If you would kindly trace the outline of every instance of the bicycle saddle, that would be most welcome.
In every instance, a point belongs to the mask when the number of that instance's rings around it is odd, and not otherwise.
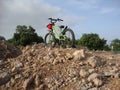
[[[65,27],[62,25],[58,27],[63,28]]]

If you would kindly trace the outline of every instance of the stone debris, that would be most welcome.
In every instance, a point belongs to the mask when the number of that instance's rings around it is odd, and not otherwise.
[[[120,64],[119,66],[120,60],[120,55],[118,54],[113,54],[112,52],[98,51],[90,51],[86,49],[82,48],[83,49],[77,48],[63,48],[49,48],[44,45],[46,44],[38,44],[30,45],[25,47],[21,47],[17,48],[11,45],[10,45],[4,41],[0,41],[0,90],[113,90],[113,88],[115,88],[114,90],[120,90]],[[12,56],[12,58],[7,56]],[[6,55],[6,53],[8,54],[10,55]],[[109,57],[111,56],[112,58]]]
[[[89,64],[94,68],[98,66],[102,65],[101,60],[100,58],[96,56],[93,56],[88,59],[88,64]]]
[[[2,71],[0,71],[0,86],[4,84],[5,84],[10,80],[11,76],[8,72]]]
[[[29,77],[31,78],[26,79],[23,84],[23,87],[25,90],[29,90],[31,87],[33,83],[34,85],[34,77]],[[33,88],[33,87],[32,86],[32,88]]]
[[[102,75],[95,73],[93,73],[89,75],[88,80],[88,81],[92,81],[97,78],[100,78],[101,76]]]
[[[75,60],[80,60],[84,58],[85,58],[85,53],[84,49],[80,50],[76,50],[73,54]]]
[[[21,54],[22,53],[20,49],[10,44],[5,41],[0,40],[0,60],[6,60],[8,58],[14,58]]]
[[[83,69],[81,69],[80,72],[80,76],[82,77],[86,77],[90,74],[89,73],[87,70]]]

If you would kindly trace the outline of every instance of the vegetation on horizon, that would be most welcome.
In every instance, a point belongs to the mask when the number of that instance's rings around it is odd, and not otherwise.
[[[91,50],[107,50],[120,51],[120,39],[117,39],[117,38],[113,40],[112,41],[109,46],[106,42],[108,41],[103,38],[101,39],[98,34],[94,33],[89,33],[91,34],[83,34],[81,38],[77,40],[76,41],[76,45],[78,45],[86,47]],[[11,43],[16,46],[18,45],[22,45],[24,46],[29,45],[35,43],[40,43],[44,42],[43,38],[36,33],[34,28],[30,26],[28,27],[25,25],[17,25],[16,28],[16,32],[14,33],[12,38],[7,40],[10,44]],[[0,40],[4,40],[6,39],[2,36],[0,36]]]
[[[16,32],[14,33],[13,38],[8,40],[8,42],[13,43],[11,44],[18,46],[16,45],[21,45],[25,46],[28,45],[35,43],[39,43],[43,42],[43,38],[42,37],[37,35],[37,33],[36,33],[34,28],[30,26],[28,27],[24,25],[18,25],[16,28]]]
[[[90,33],[92,34],[83,34],[81,38],[77,40],[77,45],[85,46],[86,47],[91,50],[110,50],[110,49],[106,43],[107,40],[103,39],[105,38],[101,39],[98,34]]]

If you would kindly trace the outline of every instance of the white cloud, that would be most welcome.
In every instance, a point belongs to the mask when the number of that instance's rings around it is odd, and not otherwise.
[[[102,8],[100,11],[101,14],[104,14],[111,13],[115,11],[115,8]]]
[[[93,9],[97,8],[98,3],[99,5],[100,0],[71,0],[71,3],[77,5],[75,6],[79,6],[80,9],[86,10]]]
[[[66,16],[62,10],[63,9],[56,6],[54,6],[46,2],[46,0],[2,0],[2,5],[0,7],[0,11],[2,14],[2,15],[0,14],[0,35],[5,36],[6,39],[7,37],[7,39],[12,37],[12,36],[15,31],[16,26],[19,25],[30,25],[34,27],[32,28],[35,28],[39,35],[41,35],[45,34],[47,30],[45,30],[46,28],[46,24],[50,22],[46,19],[50,17],[56,18],[59,17],[65,20],[66,22],[63,24],[68,23],[68,25],[71,25],[76,23],[76,21],[82,21],[86,18],[75,16],[67,15]]]
[[[38,33],[42,33],[43,32],[42,30],[45,26],[48,21],[47,22],[47,18],[57,16],[61,13],[61,9],[57,7],[51,6],[51,5],[47,3],[42,0],[5,0],[7,1],[3,0],[2,1],[2,6],[0,6],[0,11],[2,14],[2,15],[0,14],[0,35],[4,36],[8,38],[13,37],[11,36],[15,31],[16,26],[20,24],[21,25],[31,25],[35,28]]]

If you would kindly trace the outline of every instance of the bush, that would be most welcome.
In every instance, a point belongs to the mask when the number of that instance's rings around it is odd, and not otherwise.
[[[9,42],[15,45],[21,45],[25,46],[33,43],[39,43],[43,42],[43,38],[37,35],[37,33],[35,33],[35,29],[30,26],[27,28],[27,26],[23,25],[24,26],[18,25],[16,28],[16,33],[14,33],[13,38],[8,40],[8,42]]]
[[[92,33],[90,34],[83,34],[81,38],[79,38],[81,39],[77,41],[78,44],[82,46],[84,46],[90,49],[91,50],[103,50],[105,45],[106,45],[106,40],[102,39],[100,39],[98,34],[94,34]]]
[[[112,41],[110,45],[113,51],[120,51],[120,40],[119,39],[116,39],[112,40]]]

